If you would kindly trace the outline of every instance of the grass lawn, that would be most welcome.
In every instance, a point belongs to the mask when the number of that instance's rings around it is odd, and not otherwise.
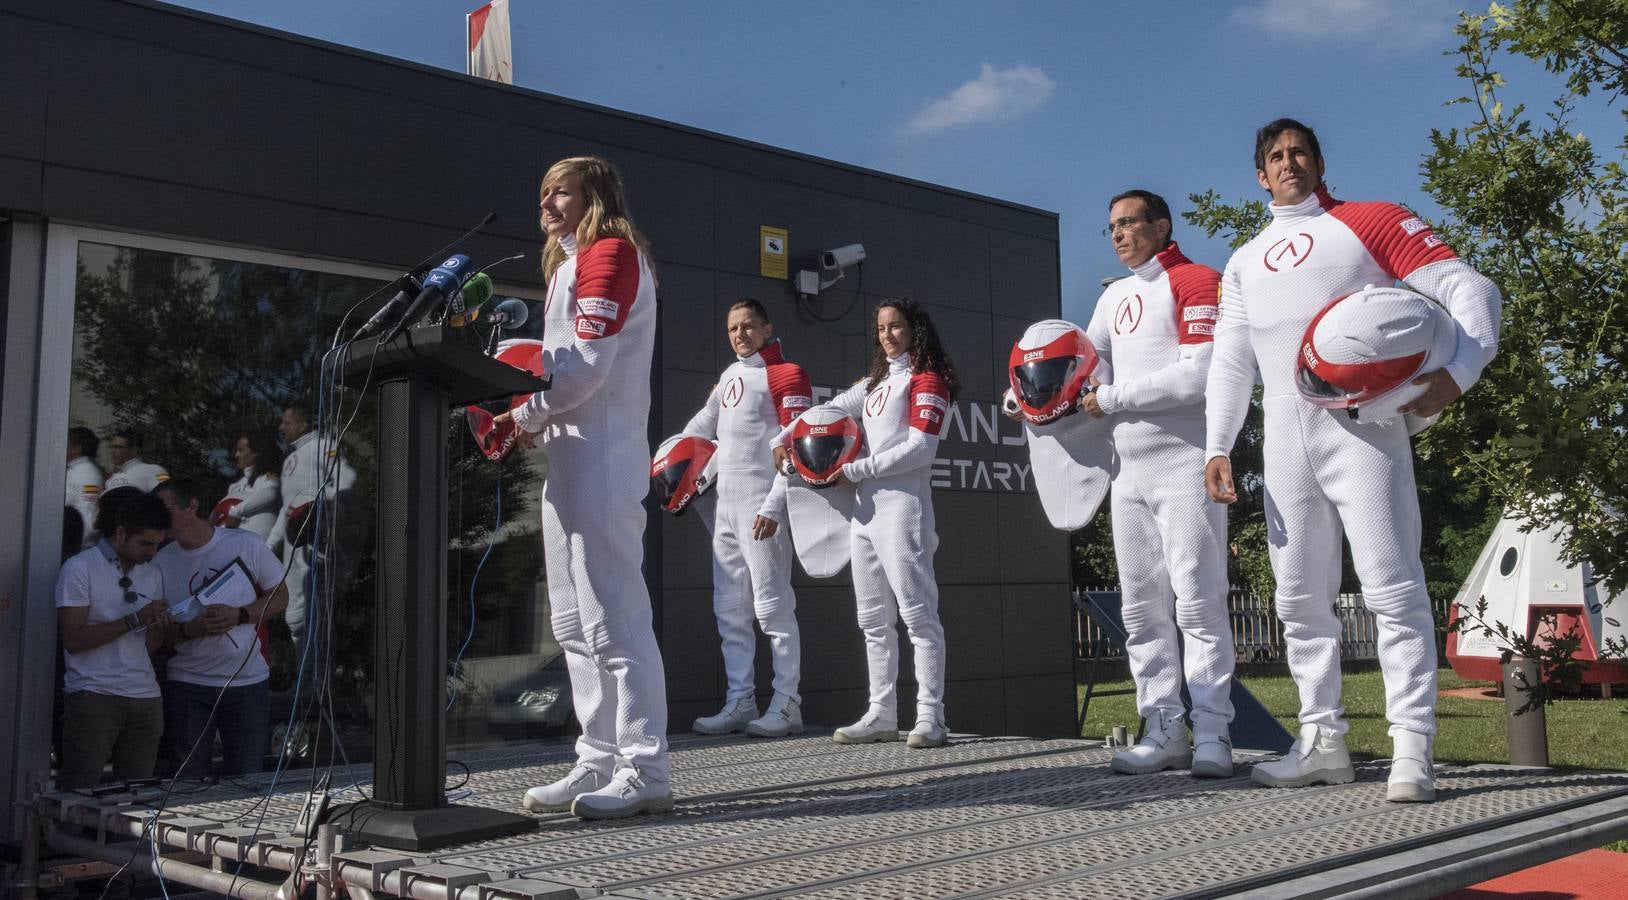
[[[1564,768],[1628,770],[1628,699],[1565,700],[1548,706],[1546,713],[1551,765]],[[1444,697],[1439,700],[1435,759],[1444,763],[1508,763],[1502,699],[1486,700]],[[1384,716],[1384,689],[1378,671],[1344,675],[1343,696],[1351,729],[1346,741],[1353,756],[1388,757],[1392,749]],[[1125,725],[1134,733],[1138,720],[1132,694],[1102,697],[1100,691],[1130,689],[1130,681],[1098,683],[1081,736],[1100,740],[1116,724]],[[1293,733],[1297,732],[1298,695],[1290,677],[1241,678],[1257,699]],[[1444,690],[1476,686],[1491,687],[1489,683],[1464,681],[1446,669],[1440,671],[1440,687]]]

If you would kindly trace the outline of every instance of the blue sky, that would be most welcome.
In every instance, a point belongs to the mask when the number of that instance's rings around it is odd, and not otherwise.
[[[1348,199],[1393,199],[1435,214],[1420,186],[1419,164],[1429,149],[1430,129],[1465,125],[1474,107],[1443,105],[1469,89],[1443,51],[1458,45],[1451,29],[1462,3],[1427,0],[1248,0],[1232,3],[973,2],[741,2],[737,0],[557,2],[510,0],[517,85],[1059,212],[1061,216],[1063,313],[1082,322],[1095,304],[1099,278],[1124,271],[1100,233],[1110,196],[1131,186],[1164,194],[1179,214],[1189,193],[1213,188],[1228,198],[1262,197],[1251,162],[1253,128],[1281,114],[1302,118],[1319,132],[1332,185]],[[463,17],[479,0],[179,0],[182,6],[459,72],[465,70]],[[1545,105],[1556,83],[1538,69],[1511,61],[1503,69],[1518,93]],[[1177,221],[1177,236],[1190,256],[1220,269],[1228,252],[1220,241],[1206,241]],[[1579,123],[1605,147],[1621,139],[1621,118],[1600,113]]]

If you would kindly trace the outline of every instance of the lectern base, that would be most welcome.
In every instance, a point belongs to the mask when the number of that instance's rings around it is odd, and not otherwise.
[[[371,802],[364,802],[334,817],[344,832],[370,845],[412,851],[430,850],[454,844],[473,842],[536,830],[538,820],[532,816],[484,807],[453,805],[417,810],[393,810]]]

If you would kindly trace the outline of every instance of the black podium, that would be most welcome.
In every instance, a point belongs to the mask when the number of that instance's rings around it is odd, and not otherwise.
[[[346,830],[370,844],[418,851],[532,830],[535,818],[501,810],[448,804],[445,793],[446,723],[447,422],[450,407],[547,389],[546,380],[489,357],[439,324],[410,328],[385,345],[369,339],[351,345],[339,362],[340,379],[346,386],[379,392],[377,551],[377,606],[375,620],[374,798],[345,813]]]

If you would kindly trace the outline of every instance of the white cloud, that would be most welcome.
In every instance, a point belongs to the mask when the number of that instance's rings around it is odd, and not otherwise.
[[[1379,38],[1395,43],[1418,44],[1435,40],[1445,33],[1447,22],[1432,5],[1410,0],[1254,0],[1235,10],[1230,18],[1234,22],[1286,37],[1301,39],[1346,38]]]
[[[929,103],[907,123],[906,130],[915,134],[926,134],[958,126],[1015,118],[1040,107],[1051,97],[1056,84],[1037,67],[1018,64],[1006,69],[997,69],[987,63],[982,65],[979,76],[957,88],[948,95]]]

